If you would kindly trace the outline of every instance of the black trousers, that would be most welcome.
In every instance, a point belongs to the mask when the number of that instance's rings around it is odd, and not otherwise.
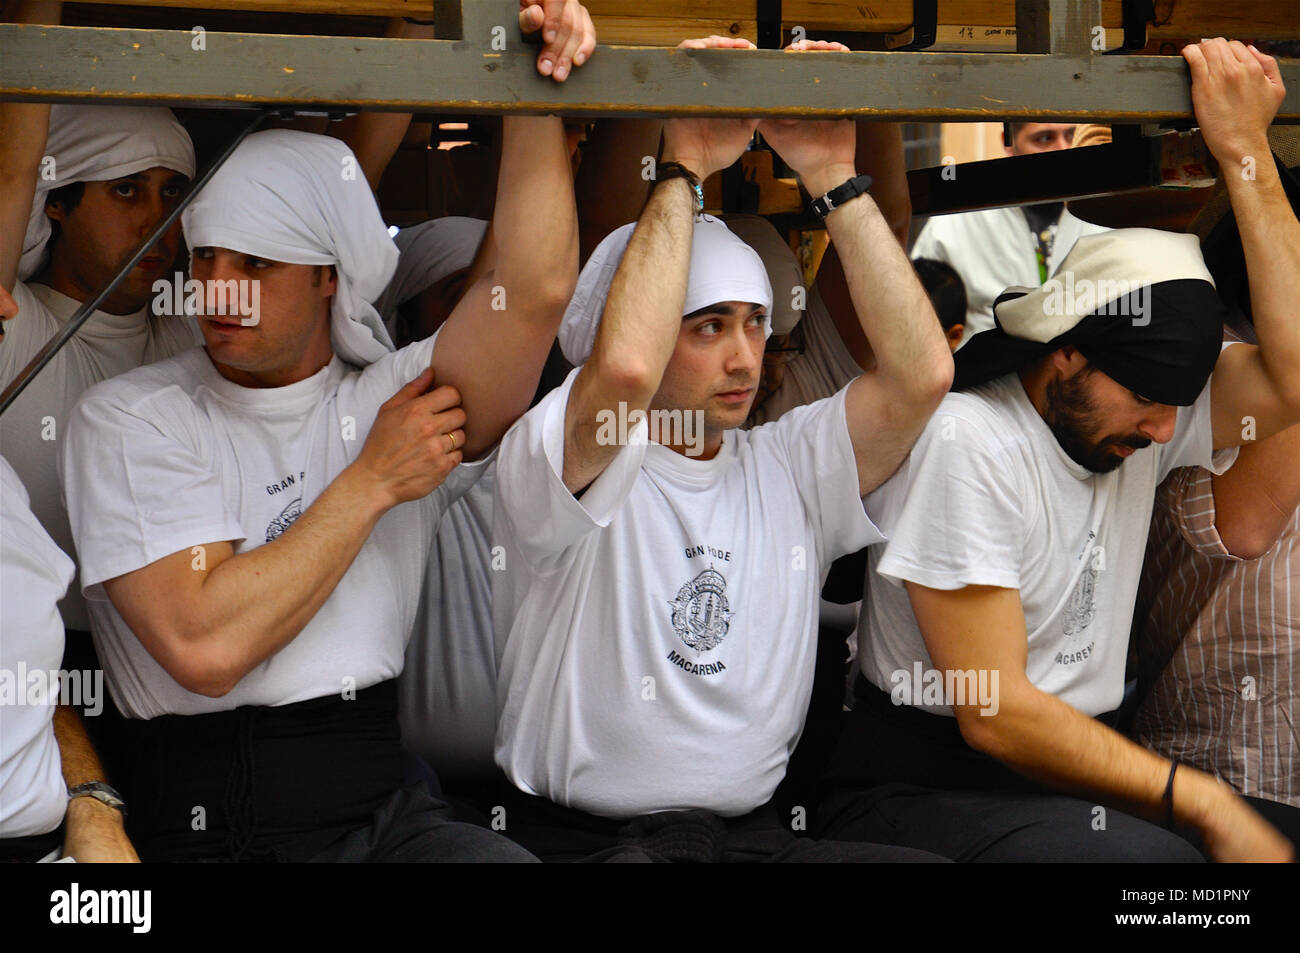
[[[815,829],[818,836],[918,848],[961,862],[1031,861],[1164,862],[1201,862],[1202,854],[1187,838],[1111,808],[1061,794],[1033,782],[964,743],[955,720],[905,705],[894,705],[889,695],[859,677],[855,690],[857,705],[847,716],[821,794]]]
[[[543,798],[527,795],[508,785],[503,785],[494,815],[504,824],[503,833],[543,860],[551,862],[614,862],[621,863],[716,862],[734,863],[757,862],[943,862],[943,858],[914,849],[865,843],[840,843],[797,836],[789,819],[784,822],[771,803],[739,818],[723,818],[703,810],[665,812],[624,819],[610,819],[567,808]]]

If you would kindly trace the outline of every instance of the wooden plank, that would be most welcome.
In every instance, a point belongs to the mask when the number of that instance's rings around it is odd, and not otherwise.
[[[337,15],[379,17],[408,16],[420,19],[433,18],[434,0],[205,0],[199,3],[188,0],[81,0],[83,4],[232,11],[251,13],[289,13],[313,15]]]
[[[865,3],[840,0],[782,0],[782,19],[787,30],[795,24],[802,25],[811,36],[817,31],[878,33],[893,33],[907,28],[912,22],[912,0],[873,0]],[[937,10],[938,24],[954,26],[1015,27],[1015,0],[939,0]],[[1122,0],[1103,0],[1101,25],[1111,29],[1122,24]]]
[[[750,18],[721,19],[696,17],[683,18],[610,16],[592,16],[599,42],[614,45],[632,45],[674,47],[684,39],[717,35],[745,38],[755,43],[757,34],[757,21],[752,17],[752,9]]]
[[[1219,0],[1155,0],[1156,24],[1148,26],[1148,39],[1157,41],[1166,37],[1195,39],[1219,36],[1232,38],[1277,40],[1300,39],[1300,4],[1295,0],[1250,0],[1236,3]]]
[[[602,42],[673,45],[685,38],[715,33],[754,38],[755,1],[747,0],[587,0]],[[1155,0],[1156,22],[1148,30],[1151,38],[1216,36],[1245,37],[1252,39],[1300,39],[1300,21],[1295,0],[1251,0],[1242,4],[1216,0]],[[782,0],[782,22],[786,32],[799,25],[810,35],[820,32],[859,33],[897,33],[912,23],[912,0]],[[205,0],[199,3],[182,0],[113,0],[111,6],[124,7],[375,17],[408,16],[425,19],[433,17],[434,0]],[[982,28],[1015,27],[1015,0],[938,0],[938,19],[941,26]],[[1103,0],[1100,25],[1113,30],[1122,26],[1122,0]],[[107,5],[109,0],[85,0],[72,6]]]
[[[777,51],[689,51],[603,46],[571,81],[559,85],[536,75],[534,49],[520,46],[496,53],[467,42],[244,34],[207,32],[205,52],[194,52],[189,31],[118,30],[0,24],[0,99],[65,102],[362,108],[395,111],[644,116],[715,116],[852,117],[906,121],[1075,119],[1132,122],[1192,119],[1189,78],[1181,58],[894,52],[790,55]],[[1278,115],[1282,122],[1300,122],[1300,63],[1281,66],[1288,93]]]

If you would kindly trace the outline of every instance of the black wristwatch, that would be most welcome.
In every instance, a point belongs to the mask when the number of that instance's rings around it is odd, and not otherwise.
[[[820,197],[812,200],[811,208],[823,219],[834,209],[863,194],[867,194],[873,178],[868,175],[858,175]]]
[[[68,790],[69,801],[78,797],[91,797],[119,811],[125,816],[127,812],[125,803],[121,796],[116,790],[106,783],[101,781],[93,781],[78,785]]]

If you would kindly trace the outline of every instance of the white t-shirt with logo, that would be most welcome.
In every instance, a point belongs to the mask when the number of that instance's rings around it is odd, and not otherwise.
[[[51,723],[58,699],[58,684],[49,674],[60,669],[64,646],[63,626],[56,607],[73,576],[73,563],[54,543],[28,508],[28,495],[9,463],[0,457],[0,839],[52,832],[63,819],[67,801],[58,746]]]
[[[897,474],[866,497],[867,511],[890,541],[869,551],[868,585],[859,625],[859,660],[866,679],[883,690],[915,685],[914,662],[927,673],[933,666],[911,608],[904,581],[943,591],[979,584],[1019,590],[1028,637],[1027,676],[1033,684],[1091,717],[1118,708],[1122,699],[1128,637],[1156,487],[1175,467],[1200,465],[1221,473],[1235,461],[1236,448],[1213,454],[1209,383],[1192,406],[1179,408],[1173,439],[1135,451],[1113,472],[1096,475],[1067,456],[1025,392],[1018,375],[1010,374],[975,388],[946,396]],[[926,704],[927,712],[952,715],[951,707]]]
[[[493,541],[504,548],[504,569],[494,573],[494,615],[499,663],[496,761],[520,789],[587,812],[613,817],[700,807],[728,817],[743,814],[769,801],[800,735],[811,689],[817,633],[818,596],[825,571],[832,559],[880,539],[858,496],[857,470],[845,414],[845,392],[787,413],[777,422],[747,431],[729,430],[713,460],[690,459],[645,438],[645,422],[578,500],[563,486],[564,419],[576,371],[515,424],[503,439],[498,466]]]
[[[202,343],[194,317],[154,316],[146,309],[125,316],[96,311],[0,417],[0,450],[12,463],[30,493],[32,510],[62,551],[73,555],[73,541],[58,479],[57,458],[72,407],[88,387],[141,365],[167,358]],[[5,335],[0,347],[0,388],[10,383],[47,341],[64,326],[82,304],[44,285],[16,282],[12,293],[20,309],[17,317],[5,323]],[[87,609],[78,584],[73,584],[59,606],[66,627],[84,630],[89,628]]]
[[[206,713],[248,705],[281,705],[364,688],[399,675],[437,522],[447,505],[477,479],[489,458],[457,468],[427,497],[392,508],[380,519],[337,587],[296,638],[244,676],[229,694],[216,699],[186,691],[154,660],[104,595],[101,583],[186,549],[200,560],[204,543],[233,540],[236,555],[276,540],[359,455],[381,404],[428,366],[436,336],[393,353],[359,371],[337,357],[310,378],[280,388],[245,388],[223,378],[200,347],[93,387],[73,411],[62,462],[96,645],[115,699],[129,717]]]

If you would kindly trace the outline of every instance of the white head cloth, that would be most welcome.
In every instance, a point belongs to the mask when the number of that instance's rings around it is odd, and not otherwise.
[[[488,222],[478,218],[446,216],[401,229],[394,240],[400,254],[396,272],[375,305],[392,336],[399,306],[450,275],[470,267],[487,230]]]
[[[44,211],[48,192],[77,182],[113,180],[159,166],[194,178],[195,156],[191,138],[169,109],[157,107],[54,105],[51,109],[47,141],[25,237],[17,277],[26,281],[44,266],[45,246],[52,228]]]
[[[181,216],[184,233],[190,248],[218,247],[279,262],[336,266],[338,282],[331,308],[331,334],[334,351],[346,362],[364,367],[392,350],[392,341],[372,302],[383,292],[396,267],[398,254],[368,184],[348,146],[328,136],[290,130],[268,130],[248,136]]]
[[[695,223],[687,287],[682,315],[725,301],[743,301],[762,305],[771,314],[772,292],[766,268],[758,254],[717,219],[707,215]],[[613,279],[636,225],[631,222],[615,230],[599,244],[582,270],[558,333],[558,340],[565,357],[574,366],[584,363],[591,354],[599,324]],[[770,315],[764,322],[765,337],[771,334]]]

